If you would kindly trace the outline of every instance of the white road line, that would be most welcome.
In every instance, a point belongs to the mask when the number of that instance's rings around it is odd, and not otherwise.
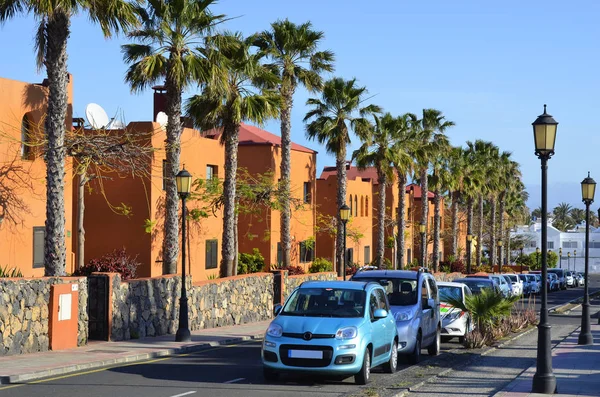
[[[187,392],[179,394],[172,396],[170,397],[181,397],[196,393],[196,391],[191,391]]]
[[[228,384],[235,383],[239,381],[245,380],[245,378],[236,378],[238,379],[228,380],[230,381],[226,381],[223,383]]]

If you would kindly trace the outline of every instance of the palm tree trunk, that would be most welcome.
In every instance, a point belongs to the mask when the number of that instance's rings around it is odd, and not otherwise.
[[[385,212],[386,188],[387,180],[386,175],[378,170],[378,182],[379,186],[378,203],[377,234],[376,262],[379,269],[383,269],[385,250]]]
[[[397,171],[398,179],[398,191],[399,203],[397,213],[397,220],[398,230],[396,238],[397,245],[396,256],[396,265],[398,269],[404,269],[405,261],[405,237],[404,232],[406,229],[405,208],[406,194],[405,196],[406,184],[406,176],[401,173],[402,172]]]
[[[499,227],[498,231],[500,240],[505,240],[503,242],[506,247],[508,245],[505,236],[505,230],[504,232],[505,224],[504,218],[505,206],[505,193],[506,192],[502,191],[499,197]],[[504,259],[505,257],[504,252],[504,248],[501,248],[499,254],[499,259],[500,266],[504,265]]]
[[[473,208],[474,200],[472,197],[468,197],[467,206],[467,235],[473,236]],[[466,253],[467,257],[467,274],[470,274],[472,270],[471,267],[471,261],[472,257],[471,246],[472,246],[471,242],[467,241]]]
[[[181,89],[178,83],[167,72],[166,87],[166,95],[168,122],[166,129],[166,177],[165,185],[166,189],[165,206],[164,234],[162,255],[163,265],[163,274],[175,274],[177,271],[177,262],[179,250],[179,219],[178,215],[179,201],[175,176],[179,173],[180,163],[180,141],[182,128],[181,121]]]
[[[239,273],[237,271],[238,267],[239,244],[238,223],[238,213],[239,201],[240,200],[236,199],[235,203],[234,222],[234,258],[232,268],[232,275],[235,276]]]
[[[68,80],[67,61],[67,43],[70,23],[68,14],[59,10],[53,12],[46,24],[47,41],[45,55],[45,64],[48,77],[49,89],[47,115],[45,122],[45,129],[47,140],[47,148],[45,156],[46,168],[46,214],[44,252],[45,276],[65,276],[66,261],[65,220],[64,188],[65,184],[65,149],[64,145],[65,133],[65,120],[67,113],[68,100],[67,89]]]
[[[280,199],[280,238],[282,253],[283,266],[287,266],[291,265],[290,253],[291,249],[290,208],[290,201],[291,153],[291,110],[293,103],[293,96],[294,88],[292,83],[288,77],[282,86],[281,92],[283,98],[281,112],[281,161],[280,168],[282,193]]]
[[[478,211],[478,229],[476,251],[476,262],[478,267],[480,267],[482,262],[483,229],[484,213],[483,200],[483,196],[479,194]]]
[[[489,200],[490,206],[490,246],[489,250],[490,254],[490,265],[493,269],[496,264],[496,259],[497,255],[496,254],[497,250],[496,237],[496,213],[497,207],[496,200],[492,195]]]
[[[437,273],[440,259],[439,255],[440,249],[440,238],[441,216],[440,212],[441,210],[441,197],[439,192],[436,188],[434,200],[434,225],[433,254],[433,271]]]
[[[505,251],[507,262],[508,263],[510,264],[511,258],[511,251],[510,247],[511,241],[510,231],[508,229],[505,231],[506,237],[506,244],[503,248]]]
[[[238,160],[239,124],[227,123],[224,127],[223,134],[225,149],[225,176],[223,184],[223,226],[221,272],[222,277],[228,277],[233,275],[233,267],[235,255],[235,226],[236,183]]]
[[[421,225],[424,225],[425,229],[425,233],[421,233],[421,266],[427,266],[427,236],[428,214],[428,188],[427,167],[422,168],[420,173],[421,195],[421,206],[422,204],[421,213]]]
[[[85,233],[84,224],[85,202],[85,186],[88,181],[87,173],[84,169],[80,174],[78,180],[77,215],[77,232],[78,236],[77,241],[77,263],[76,270],[81,269],[85,264],[84,260],[85,252]]]
[[[452,194],[452,206],[451,210],[452,214],[452,238],[451,255],[458,259],[458,237],[459,233],[458,216],[458,207],[460,196],[460,192],[455,190]]]
[[[346,147],[343,147],[336,156],[336,161],[337,187],[338,185],[337,194],[337,207],[338,209],[346,203],[346,187],[347,183],[346,178]],[[336,259],[338,266],[338,274],[341,278],[345,272],[344,265],[344,258],[346,254],[343,250],[344,245],[343,242],[344,237],[343,232],[343,225],[339,215],[339,209],[337,212],[337,216],[336,255]]]

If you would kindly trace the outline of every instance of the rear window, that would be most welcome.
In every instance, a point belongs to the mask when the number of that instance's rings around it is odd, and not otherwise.
[[[477,280],[464,280],[456,281],[467,285],[475,295],[480,293],[482,289],[488,288],[489,289],[493,289],[491,281],[486,282],[483,278],[481,281]]]
[[[408,306],[417,304],[418,300],[417,289],[417,280],[413,279],[393,278],[384,279],[380,278],[358,277],[354,277],[353,280],[360,281],[373,281],[381,284],[386,291],[389,303],[392,306]]]
[[[438,284],[439,292],[439,297],[440,301],[444,302],[448,302],[450,298],[458,300],[462,300],[463,297],[462,288],[453,286],[439,286]]]
[[[510,282],[516,282],[518,281],[518,277],[515,275],[506,275],[506,277],[512,281]]]
[[[280,313],[281,315],[315,317],[363,317],[365,308],[366,294],[364,290],[356,290],[333,288],[300,288],[295,290]]]

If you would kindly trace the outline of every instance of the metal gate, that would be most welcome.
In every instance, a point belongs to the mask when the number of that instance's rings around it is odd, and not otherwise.
[[[88,301],[89,335],[89,340],[99,340],[108,341],[108,303],[109,277],[106,275],[93,275],[88,277]]]
[[[273,285],[274,299],[274,304],[282,304],[283,306],[282,297],[282,272],[275,272],[274,275]]]

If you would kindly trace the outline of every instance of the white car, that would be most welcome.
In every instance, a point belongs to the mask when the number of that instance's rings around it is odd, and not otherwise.
[[[437,282],[440,301],[440,315],[442,322],[441,336],[446,338],[457,337],[460,343],[463,343],[467,334],[473,330],[473,326],[470,314],[452,306],[447,303],[448,297],[465,301],[465,296],[473,295],[470,289],[466,284],[451,282]]]
[[[523,295],[523,281],[515,274],[504,274],[505,278],[506,277],[511,281],[513,293],[513,296],[519,296]]]
[[[569,271],[567,271],[565,277],[566,279],[566,283],[568,287],[575,287],[577,286],[575,277],[573,276],[573,272]]]

